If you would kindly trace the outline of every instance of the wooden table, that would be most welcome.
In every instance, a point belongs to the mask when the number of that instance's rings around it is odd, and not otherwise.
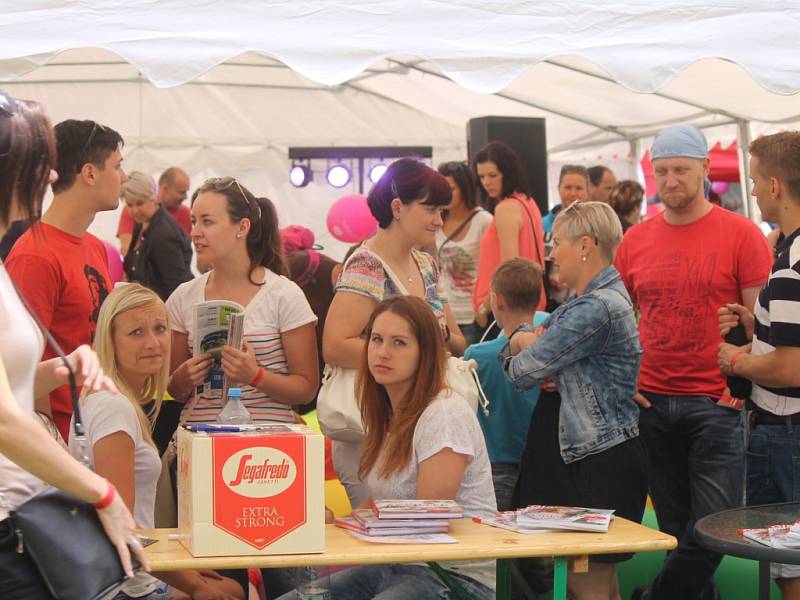
[[[525,557],[554,557],[554,600],[566,600],[567,559],[574,559],[574,570],[579,571],[588,568],[588,555],[648,551],[669,550],[676,547],[677,540],[673,537],[621,518],[612,520],[608,533],[565,532],[542,534],[520,534],[474,523],[466,519],[451,523],[451,535],[460,541],[456,544],[440,544],[416,545],[368,543],[352,537],[345,530],[326,524],[326,551],[321,554],[223,557],[193,557],[176,539],[167,539],[171,533],[173,538],[178,531],[169,529],[143,530],[141,534],[160,540],[144,549],[153,571],[164,571],[186,569],[229,569],[259,567],[268,568],[333,565],[352,565],[493,559],[497,559],[497,598],[508,598],[510,594],[507,559]]]

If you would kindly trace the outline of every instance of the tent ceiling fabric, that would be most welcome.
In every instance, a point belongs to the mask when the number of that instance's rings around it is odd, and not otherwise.
[[[467,89],[487,94],[502,90],[532,65],[551,57],[569,55],[589,60],[631,91],[650,92],[659,89],[689,65],[708,56],[726,59],[741,65],[762,86],[773,93],[788,94],[800,91],[800,72],[796,68],[795,42],[800,10],[796,2],[754,3],[749,0],[728,0],[716,3],[687,0],[669,2],[647,0],[600,3],[593,0],[548,1],[435,0],[350,0],[346,2],[298,0],[258,3],[246,0],[220,0],[216,2],[132,0],[41,0],[7,5],[0,20],[2,79],[14,78],[47,61],[64,49],[85,47],[110,49],[133,65],[157,87],[171,87],[191,81],[218,64],[251,50],[277,59],[310,80],[330,86],[348,81],[381,58],[409,54],[436,64],[446,76]]]

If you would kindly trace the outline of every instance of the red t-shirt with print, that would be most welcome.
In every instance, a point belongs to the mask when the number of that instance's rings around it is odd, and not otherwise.
[[[110,280],[106,251],[101,241],[89,232],[78,238],[46,223],[37,223],[16,242],[5,264],[7,270],[13,282],[65,353],[73,352],[80,344],[92,344],[100,308],[110,289]],[[54,420],[64,439],[68,439],[72,405],[69,387],[65,385],[53,391],[50,396]],[[53,358],[57,354],[47,345],[42,359]]]
[[[740,289],[762,286],[768,278],[772,262],[771,251],[764,235],[751,220],[714,205],[708,214],[688,225],[670,225],[662,213],[628,230],[618,250],[615,263],[634,302],[640,309],[639,331],[643,354],[639,380],[639,390],[666,395],[703,396],[719,398],[725,386],[725,380],[718,367],[716,358],[720,341],[717,310],[727,303],[742,303]]]

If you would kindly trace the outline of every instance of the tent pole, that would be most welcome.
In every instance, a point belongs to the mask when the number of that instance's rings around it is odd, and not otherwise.
[[[746,216],[755,222],[760,221],[760,215],[758,209],[754,204],[750,186],[750,157],[749,148],[751,141],[750,125],[749,121],[743,120],[737,121],[738,135],[738,150],[740,181]]]

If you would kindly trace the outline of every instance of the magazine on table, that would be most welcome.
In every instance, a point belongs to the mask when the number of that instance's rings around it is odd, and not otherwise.
[[[441,533],[431,533],[412,535],[397,536],[383,535],[364,535],[353,530],[347,529],[347,533],[360,540],[372,543],[391,544],[443,544],[458,543],[457,539],[447,534]]]
[[[566,530],[593,532],[607,532],[614,513],[614,509],[599,509],[579,507],[551,506],[547,505],[531,505],[513,512],[513,523],[520,529],[531,530],[535,529]],[[502,517],[507,523],[512,517],[507,513],[503,513]]]
[[[208,396],[210,392],[222,392],[225,387],[225,378],[221,366],[221,355],[222,347],[228,343],[231,336],[234,345],[238,334],[238,344],[241,348],[241,327],[237,326],[231,331],[231,314],[244,313],[244,307],[236,302],[221,300],[211,300],[193,306],[193,322],[194,326],[193,353],[194,357],[202,353],[210,353],[214,362],[202,385],[202,394]]]
[[[429,518],[421,519],[379,519],[371,509],[355,509],[350,516],[358,522],[363,527],[367,529],[378,529],[402,527],[422,528],[433,527],[443,527],[447,528],[449,523],[448,519]]]
[[[372,507],[373,513],[380,519],[424,519],[428,518],[451,519],[463,517],[463,509],[459,504],[452,500],[417,499],[403,500],[384,500],[373,500]]]
[[[800,549],[800,533],[797,524],[793,525],[789,524],[783,524],[779,525],[773,525],[766,528],[745,528],[739,530],[740,535],[749,540],[771,547],[789,549]]]
[[[475,516],[472,518],[474,522],[487,525],[498,528],[525,534],[549,533],[563,531],[558,529],[537,527],[533,528],[521,526],[517,523],[516,514],[515,510],[514,511],[500,512],[495,516],[489,517],[481,517]]]
[[[364,535],[369,536],[417,536],[421,534],[448,533],[448,527],[446,523],[444,525],[428,526],[423,521],[421,526],[404,526],[373,528],[368,528],[364,526],[356,519],[352,517],[342,517],[335,519],[334,524],[338,527]]]

